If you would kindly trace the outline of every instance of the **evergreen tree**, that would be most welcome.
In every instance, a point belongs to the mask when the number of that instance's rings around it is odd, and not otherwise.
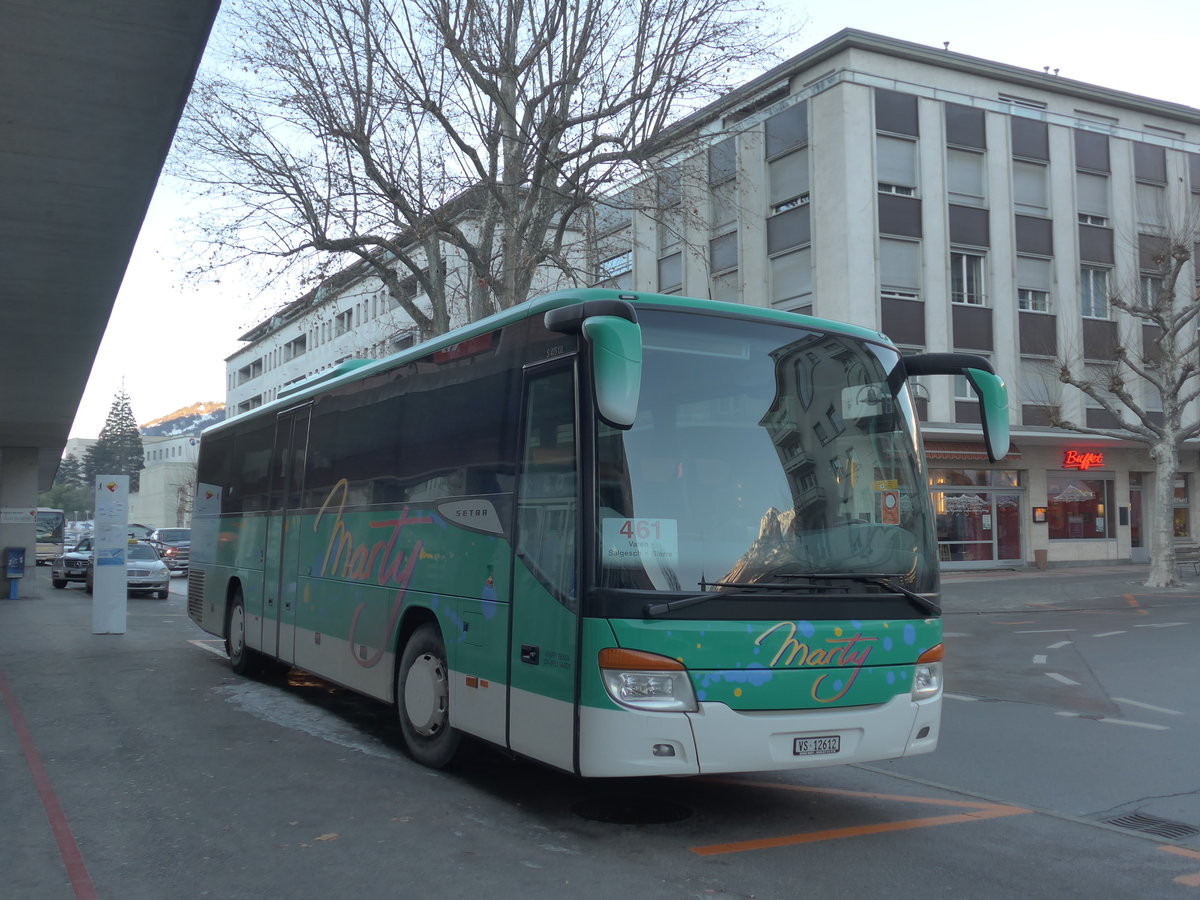
[[[53,483],[55,487],[61,486],[66,487],[77,487],[85,485],[83,463],[73,454],[67,454],[61,461]]]
[[[84,469],[88,483],[93,484],[97,474],[124,474],[129,476],[129,491],[138,491],[141,470],[144,466],[144,453],[142,439],[132,412],[128,395],[122,390],[116,394],[105,423],[95,445],[89,448],[85,456]]]

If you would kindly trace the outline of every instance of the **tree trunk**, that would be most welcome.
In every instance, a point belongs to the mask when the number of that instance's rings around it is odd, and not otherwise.
[[[1174,529],[1174,486],[1178,468],[1179,456],[1177,447],[1172,443],[1160,442],[1151,446],[1151,455],[1156,465],[1156,474],[1154,494],[1154,511],[1150,530],[1151,566],[1146,586],[1162,588],[1178,585]]]

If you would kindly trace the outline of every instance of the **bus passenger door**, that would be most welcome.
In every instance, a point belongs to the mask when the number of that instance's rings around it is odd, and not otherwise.
[[[510,749],[568,770],[575,770],[574,756],[578,613],[578,494],[579,490],[575,379],[573,365],[556,363],[527,370],[524,382],[522,456],[517,505],[517,543],[514,564],[511,628],[508,739]]]
[[[310,414],[309,406],[280,413],[277,420],[272,464],[264,574],[264,590],[262,650],[288,662],[294,661],[294,636],[297,604],[300,600],[297,583],[300,542],[300,510]]]

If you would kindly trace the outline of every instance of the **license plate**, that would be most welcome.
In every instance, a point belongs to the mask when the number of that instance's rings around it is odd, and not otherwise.
[[[793,754],[799,756],[834,754],[840,752],[840,736],[836,735],[795,738],[793,745]]]

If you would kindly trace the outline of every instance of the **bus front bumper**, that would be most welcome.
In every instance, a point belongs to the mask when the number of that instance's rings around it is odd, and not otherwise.
[[[584,708],[580,711],[580,773],[587,777],[615,777],[635,775],[673,775],[789,770],[877,761],[930,752],[937,746],[940,723],[941,695],[916,702],[905,693],[879,706],[774,712],[736,711],[721,703],[702,703],[696,713],[662,713]],[[804,740],[836,737],[837,752],[826,752],[836,742]],[[808,752],[818,746],[823,752]]]

